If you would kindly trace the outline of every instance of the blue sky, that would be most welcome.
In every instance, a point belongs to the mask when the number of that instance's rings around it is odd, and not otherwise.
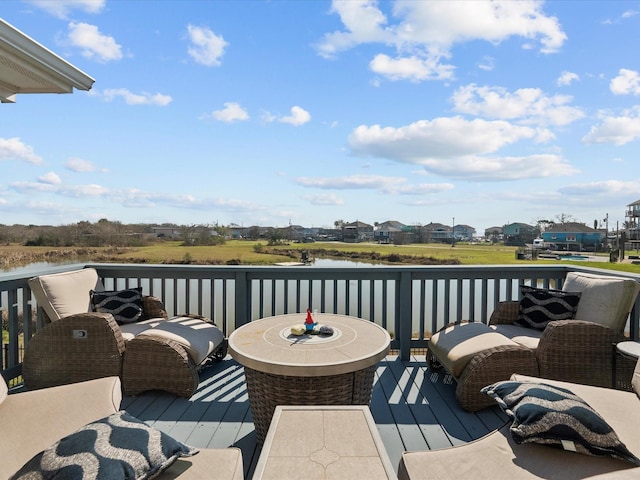
[[[335,220],[373,222],[397,220],[406,224],[451,223],[472,225],[480,235],[487,227],[567,215],[590,226],[609,215],[609,227],[622,226],[626,205],[640,199],[639,157],[640,130],[640,1],[483,2],[479,1],[203,1],[27,0],[2,2],[2,18],[97,80],[90,92],[77,91],[70,95],[17,95],[17,103],[0,105],[0,224],[66,224],[105,218],[122,222],[208,224],[333,226]]]

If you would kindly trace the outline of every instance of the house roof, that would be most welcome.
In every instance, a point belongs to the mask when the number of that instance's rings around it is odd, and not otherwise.
[[[533,226],[525,223],[517,222],[513,222],[515,223],[508,224],[503,226],[503,228],[511,227],[528,228],[532,229],[536,227]]]
[[[372,226],[363,222],[359,221],[355,221],[355,222],[345,224],[344,226],[347,227],[354,228],[372,228]]]
[[[544,233],[598,233],[599,231],[594,229],[590,227],[585,224],[574,222],[569,222],[567,223],[559,224],[555,224],[549,227]]]
[[[90,90],[95,80],[54,53],[22,32],[0,18],[0,103],[14,103],[16,94],[33,93],[72,93],[74,88],[81,90]]]
[[[432,222],[427,225],[425,225],[424,229],[431,231],[451,231],[453,227],[436,222]]]
[[[378,228],[393,228],[400,229],[405,226],[404,224],[398,221],[393,220],[390,220],[383,222],[378,225]]]

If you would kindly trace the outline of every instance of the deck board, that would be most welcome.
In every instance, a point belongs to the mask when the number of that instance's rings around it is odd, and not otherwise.
[[[390,459],[396,470],[403,451],[446,448],[476,439],[503,425],[508,419],[497,406],[474,413],[466,412],[459,407],[455,399],[455,384],[444,372],[433,372],[427,367],[424,356],[414,356],[407,362],[394,355],[390,355],[377,365],[370,409]],[[147,392],[134,397],[124,397],[121,408],[181,441],[198,448],[222,448],[233,446],[240,448],[242,452],[246,479],[250,479],[257,463],[261,448],[256,439],[242,366],[228,356],[223,362],[216,363],[201,372],[201,382],[195,394],[189,400],[161,392]]]

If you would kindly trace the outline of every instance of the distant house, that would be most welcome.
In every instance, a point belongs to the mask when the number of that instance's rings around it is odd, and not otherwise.
[[[542,234],[543,241],[556,245],[557,249],[565,250],[580,251],[586,250],[595,251],[598,245],[600,245],[603,241],[605,233],[601,230],[597,230],[584,224],[573,222],[559,224],[554,224]]]
[[[150,228],[152,232],[157,238],[176,239],[181,238],[181,230],[179,227],[163,226],[154,226]]]
[[[485,229],[484,236],[487,241],[496,242],[502,241],[503,237],[503,227],[493,226]]]
[[[456,241],[471,241],[475,235],[476,231],[473,227],[463,224],[457,224],[459,225],[454,225],[453,230],[453,235]]]
[[[373,226],[359,221],[348,223],[343,225],[342,230],[343,241],[346,242],[355,243],[367,241],[372,241],[374,237],[374,230]]]
[[[381,243],[398,243],[404,235],[403,228],[406,226],[400,222],[390,220],[376,225],[374,229],[374,241]]]
[[[632,243],[634,248],[638,248],[640,244],[640,199],[628,205],[625,216],[626,220],[625,223],[626,239]]]
[[[503,238],[505,245],[518,246],[523,246],[528,243],[532,244],[537,235],[538,231],[536,227],[525,223],[520,223],[516,222],[503,226]]]
[[[453,236],[453,230],[451,226],[438,223],[432,222],[424,226],[424,230],[426,234],[427,240],[429,242],[440,242],[451,243]]]

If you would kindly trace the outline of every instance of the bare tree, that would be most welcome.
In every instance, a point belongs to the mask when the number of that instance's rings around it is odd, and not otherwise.
[[[576,222],[576,219],[572,215],[564,213],[562,213],[555,215],[557,222],[558,223],[563,224],[567,223]]]

